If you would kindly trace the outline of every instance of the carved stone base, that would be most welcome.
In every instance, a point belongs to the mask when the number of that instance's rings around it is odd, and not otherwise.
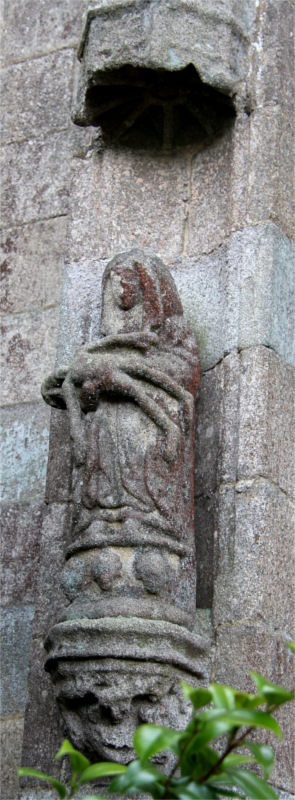
[[[182,729],[187,725],[191,710],[184,700],[180,680],[196,685],[205,684],[208,680],[208,658],[209,642],[204,637],[191,633],[179,625],[151,620],[118,617],[95,620],[75,620],[61,623],[53,627],[45,643],[48,654],[46,668],[51,674],[65,727],[65,734],[77,748],[93,759],[113,760],[128,763],[135,755],[133,749],[133,736],[138,725],[147,722]]]
[[[193,684],[198,684],[200,679],[172,666],[154,662],[111,659],[93,658],[89,659],[63,660],[56,661],[50,675],[55,685],[56,695],[64,723],[65,734],[77,748],[82,751],[92,760],[98,759],[116,761],[125,764],[136,757],[133,747],[133,738],[136,728],[142,723],[152,723],[181,729],[185,728],[190,716],[191,708],[184,700],[180,680],[189,681]]]

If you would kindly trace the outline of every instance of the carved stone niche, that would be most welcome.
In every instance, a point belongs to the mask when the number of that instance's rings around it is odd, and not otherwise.
[[[255,12],[255,4],[250,0],[240,3],[235,0],[169,0],[102,0],[102,2],[91,2],[85,15],[83,30],[78,53],[80,64],[73,117],[75,124],[101,126],[105,138],[109,143],[135,147],[161,147],[165,149],[205,142],[222,132],[234,119],[234,98],[239,93],[243,95],[248,43]]]
[[[132,735],[139,722],[148,721],[184,727],[190,711],[181,698],[179,677],[196,684],[208,679],[208,640],[194,632],[196,596],[196,564],[193,519],[193,493],[195,401],[200,372],[198,349],[195,337],[184,320],[181,304],[171,275],[159,259],[134,250],[115,257],[105,269],[102,286],[101,338],[79,349],[71,364],[49,376],[41,388],[46,403],[65,410],[69,417],[73,456],[71,520],[69,527],[66,562],[60,579],[68,602],[46,639],[47,659],[46,668],[51,674],[68,735],[73,743],[92,758],[108,758],[129,761],[132,756]]]

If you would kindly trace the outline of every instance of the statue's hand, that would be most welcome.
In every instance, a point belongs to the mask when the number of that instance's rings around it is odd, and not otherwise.
[[[62,390],[62,386],[68,371],[68,367],[62,366],[49,375],[43,382],[41,388],[41,392],[42,396],[46,403],[56,408],[66,408]]]

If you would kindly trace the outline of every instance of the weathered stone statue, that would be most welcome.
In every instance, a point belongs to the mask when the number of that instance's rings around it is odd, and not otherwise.
[[[180,725],[186,722],[187,714],[178,685],[183,669],[201,677],[205,643],[191,632],[195,622],[195,555],[193,521],[193,479],[194,403],[200,375],[198,350],[195,338],[185,322],[180,301],[172,277],[159,259],[134,250],[115,257],[108,265],[103,275],[100,339],[80,349],[69,367],[52,374],[42,385],[43,398],[51,404],[68,410],[73,454],[72,518],[70,525],[66,565],[61,576],[63,589],[70,602],[47,638],[48,662],[69,734],[76,745],[95,757],[115,758],[114,748],[118,748],[118,757],[131,760],[132,733],[141,720]]]

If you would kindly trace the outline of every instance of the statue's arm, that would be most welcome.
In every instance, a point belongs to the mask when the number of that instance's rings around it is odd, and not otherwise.
[[[186,427],[190,427],[193,419],[193,415],[194,403],[192,395],[176,382],[176,381],[161,370],[147,365],[143,363],[137,363],[126,366],[125,370],[128,375],[146,379],[152,383],[168,392],[180,402],[183,403],[183,417]]]
[[[102,350],[106,350],[113,347],[125,347],[129,346],[136,347],[144,351],[153,345],[158,345],[158,337],[156,333],[144,332],[135,332],[115,334],[115,335],[105,337],[95,342],[89,344],[85,346],[84,351],[90,353],[94,353]]]

